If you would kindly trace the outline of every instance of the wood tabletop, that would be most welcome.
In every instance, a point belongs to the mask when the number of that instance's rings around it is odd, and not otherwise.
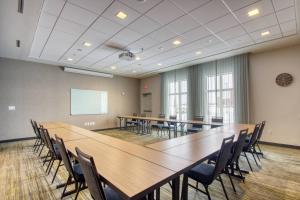
[[[202,140],[203,138],[210,137],[215,135],[219,135],[219,137],[223,138],[230,135],[235,134],[235,141],[237,138],[240,130],[247,129],[248,127],[249,133],[253,132],[255,125],[251,124],[226,124],[224,126],[212,129],[202,131],[198,133],[193,134],[180,137],[172,139],[173,140],[167,140],[160,142],[148,145],[147,146],[147,147],[160,151],[165,151],[168,149],[174,148],[180,145],[186,144],[198,140]]]
[[[130,116],[132,115],[121,115],[117,117],[119,118],[132,119],[144,120],[153,121],[157,121],[170,123],[174,122],[172,123],[190,124],[208,125],[213,125],[220,126],[224,125],[221,123],[217,123],[201,121],[191,120],[175,120],[166,118],[150,117]]]
[[[55,138],[55,134],[56,135],[61,138],[66,142],[67,141],[77,140],[87,138],[87,137],[72,131],[71,131],[68,129],[61,127],[63,128],[54,128],[48,129],[49,134],[51,138]]]
[[[138,157],[129,153],[125,152],[113,147],[94,140],[95,139],[88,138],[86,139],[70,141],[65,143],[67,149],[76,155],[75,148],[76,147],[80,148],[84,152],[89,154],[93,156],[97,170],[101,175],[113,188],[117,190],[122,194],[124,198],[128,198],[135,199],[146,190],[157,187],[160,184],[165,184],[165,181],[171,178],[175,173],[174,171],[165,168],[161,166]]]

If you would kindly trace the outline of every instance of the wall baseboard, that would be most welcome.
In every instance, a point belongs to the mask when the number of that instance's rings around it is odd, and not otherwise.
[[[262,141],[259,142],[259,143],[267,145],[278,146],[279,147],[283,147],[295,149],[300,149],[300,146],[293,145],[283,144],[270,142]]]
[[[27,137],[25,138],[20,138],[5,140],[0,140],[0,143],[5,143],[14,142],[26,140],[31,140],[37,138],[35,137]]]

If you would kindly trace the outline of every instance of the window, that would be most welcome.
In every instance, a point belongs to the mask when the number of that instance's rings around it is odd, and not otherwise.
[[[224,121],[224,123],[230,123],[234,122],[234,97],[233,78],[233,74],[231,73],[224,73],[222,74],[215,75],[209,76],[207,76],[206,81],[206,96],[207,108],[206,112],[209,120],[213,117],[223,117]]]
[[[187,80],[182,80],[180,81],[175,81],[169,82],[169,86],[168,84],[169,90],[169,115],[176,115],[178,120],[187,120]]]

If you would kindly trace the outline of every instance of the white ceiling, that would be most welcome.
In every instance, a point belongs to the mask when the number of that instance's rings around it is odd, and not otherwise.
[[[99,71],[133,77],[142,77],[152,74],[205,61],[216,56],[220,57],[250,51],[255,48],[261,48],[271,42],[275,48],[277,41],[285,41],[287,37],[299,37],[299,4],[298,0],[149,0],[141,2],[135,0],[43,0],[25,0],[24,14],[17,13],[17,0],[2,0],[0,4],[0,26],[1,30],[0,39],[0,57],[7,57],[65,66],[71,66],[81,68],[88,68]],[[143,52],[136,55],[142,59],[129,62],[119,60],[120,51],[107,47],[106,44],[116,44],[132,50],[143,48]],[[122,20],[114,16],[120,11],[127,13],[127,18]],[[259,15],[248,17],[248,12],[254,9],[259,9]],[[21,39],[21,48],[15,48],[16,39]],[[173,44],[173,40],[180,40],[181,44],[177,46]],[[269,35],[262,37],[261,32],[270,31]],[[83,46],[84,41],[93,45],[89,47]],[[115,70],[111,70],[111,66],[116,66]],[[201,50],[201,54],[195,54]],[[72,57],[72,61],[67,60]]]

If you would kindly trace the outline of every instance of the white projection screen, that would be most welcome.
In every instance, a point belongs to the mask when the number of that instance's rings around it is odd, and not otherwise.
[[[80,115],[101,114],[106,114],[107,112],[108,103],[107,96],[107,91],[86,90],[76,89],[71,89],[71,115]]]

